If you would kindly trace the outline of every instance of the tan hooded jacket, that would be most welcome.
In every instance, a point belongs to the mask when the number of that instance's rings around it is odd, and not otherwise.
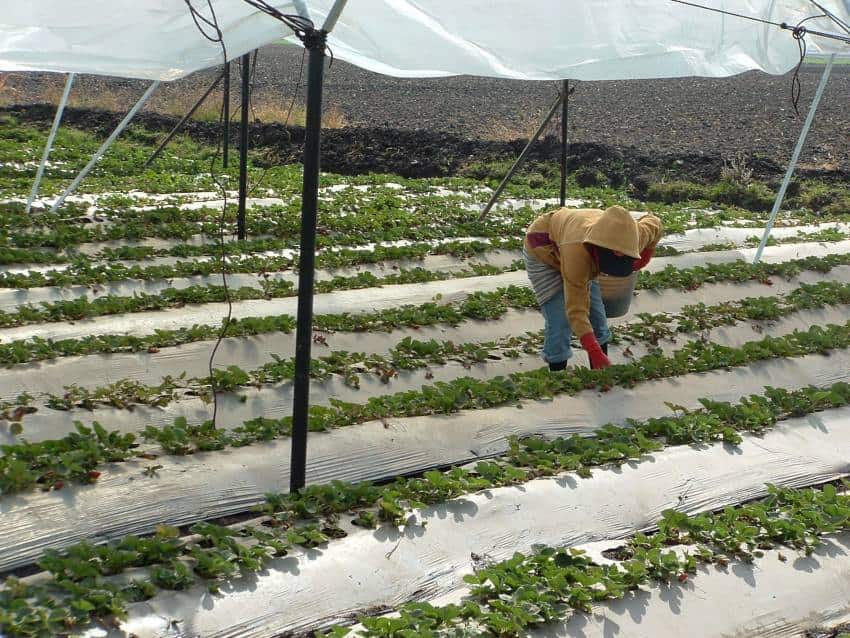
[[[559,270],[563,279],[566,302],[566,312],[573,334],[580,337],[593,331],[589,318],[590,300],[589,283],[599,275],[597,263],[583,244],[587,243],[617,251],[635,259],[639,258],[642,251],[657,244],[662,234],[662,224],[658,218],[649,214],[635,221],[629,212],[619,206],[613,206],[604,211],[597,209],[572,209],[562,208],[538,217],[528,228],[525,243],[526,251],[539,261]]]

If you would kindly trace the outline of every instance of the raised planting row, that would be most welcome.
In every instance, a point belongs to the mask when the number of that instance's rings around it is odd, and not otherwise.
[[[292,273],[297,266],[297,256],[289,249],[284,250],[285,254],[239,255],[234,251],[235,242],[228,242],[226,251],[231,257],[222,264],[221,260],[208,259],[172,262],[171,258],[165,262],[148,265],[133,263],[99,263],[85,257],[78,257],[60,270],[0,271],[0,288],[25,289],[44,287],[89,286],[132,281],[146,282],[171,280],[178,278],[221,276],[222,267],[227,274],[254,273],[262,277],[279,277],[281,272]],[[521,238],[493,239],[484,240],[419,243],[401,246],[376,246],[370,250],[347,248],[320,251],[315,264],[318,268],[333,269],[378,264],[384,267],[398,267],[393,262],[423,261],[434,255],[446,255],[462,258],[476,257],[491,258],[500,250],[515,251],[514,259],[520,259]],[[790,235],[772,243],[835,242],[847,240],[850,236],[837,228],[820,231]],[[737,246],[733,243],[702,245],[701,251],[735,250]],[[681,254],[679,250],[661,245],[657,251],[658,256],[673,256]],[[127,253],[149,254],[157,250],[152,247],[127,247]],[[182,246],[212,253],[216,251],[212,245]],[[16,295],[15,299],[18,304],[33,300]],[[260,240],[259,245],[271,245],[276,240]],[[110,255],[118,251],[107,249]],[[171,253],[174,249],[159,249]]]
[[[410,195],[388,188],[376,188],[365,194],[351,188],[326,195],[322,204],[327,211],[322,218],[320,243],[355,244],[379,240],[416,239],[433,239],[439,236],[454,236],[461,229],[490,229],[471,233],[488,235],[521,234],[535,213],[530,207],[514,211],[510,217],[493,215],[483,222],[478,222],[468,203],[475,196],[439,195],[429,191],[426,182],[424,188]],[[104,224],[80,224],[78,220],[46,217],[50,231],[20,232],[29,220],[22,216],[22,223],[9,223],[5,243],[9,250],[44,247],[63,250],[85,243],[115,240],[136,240],[146,237],[186,239],[199,233],[217,237],[220,212],[213,207],[164,206],[151,210],[119,209],[111,210],[107,207],[101,213]],[[250,235],[270,234],[286,240],[286,247],[294,247],[300,222],[297,197],[286,204],[262,209],[253,209],[248,219]],[[694,215],[691,210],[649,207],[664,220],[668,232],[683,232],[687,225],[716,225],[719,221],[740,219],[744,213],[728,214]],[[794,223],[822,223],[827,217],[799,211]],[[226,231],[232,234],[236,210],[231,207],[225,213]],[[633,208],[646,208],[640,203],[627,200],[619,202]],[[33,255],[33,263],[43,263],[47,255]],[[113,207],[121,204],[120,198],[114,197]],[[750,219],[752,226],[758,226],[760,222]]]
[[[750,562],[764,557],[766,550],[777,548],[809,557],[824,541],[824,537],[846,531],[850,525],[850,495],[830,484],[820,489],[787,489],[768,486],[768,497],[748,504],[690,516],[674,510],[666,510],[658,522],[658,531],[650,535],[640,534],[628,540],[612,560],[595,560],[578,548],[539,546],[530,554],[517,553],[508,560],[478,565],[474,573],[466,576],[467,594],[459,603],[437,606],[421,601],[400,606],[395,615],[360,616],[357,630],[339,626],[319,635],[340,638],[351,635],[388,638],[407,635],[428,636],[528,635],[529,630],[565,620],[577,612],[591,613],[593,605],[603,601],[622,600],[635,591],[651,585],[685,583],[696,576],[699,567],[710,563],[724,568],[734,561]]]
[[[28,395],[9,407],[28,407],[36,397],[50,409],[67,410],[78,408],[92,410],[100,406],[129,409],[136,405],[165,406],[181,397],[199,397],[206,402],[211,400],[213,391],[230,392],[247,387],[257,388],[294,380],[294,357],[284,358],[271,353],[272,361],[250,371],[233,364],[214,371],[213,377],[166,376],[157,384],[147,384],[125,378],[103,386],[85,386],[77,383],[64,385],[61,394],[46,392],[33,397]],[[508,336],[492,341],[464,342],[413,339],[409,336],[388,348],[388,354],[342,351],[334,351],[314,357],[311,366],[311,377],[322,381],[338,374],[349,387],[359,388],[364,375],[374,375],[387,384],[402,372],[444,365],[450,362],[460,363],[464,368],[489,361],[516,358],[537,353],[543,344],[542,330],[519,336]],[[799,311],[850,304],[850,284],[824,280],[816,284],[804,284],[785,295],[750,297],[709,306],[703,303],[685,306],[677,313],[637,313],[633,321],[612,328],[614,342],[657,344],[662,339],[670,339],[685,333],[694,333],[746,320],[764,321],[775,320]]]
[[[108,295],[91,300],[85,297],[72,300],[42,303],[40,307],[23,305],[15,312],[0,312],[0,326],[24,326],[38,323],[70,321],[176,307],[187,304],[220,302],[228,298],[224,287],[210,285],[166,290],[157,295],[140,293],[132,297]],[[637,286],[641,291],[676,287],[693,290],[704,284],[722,281],[739,282],[754,280],[767,283],[771,276],[791,277],[805,270],[829,272],[833,267],[850,264],[850,255],[842,252],[823,256],[813,256],[775,263],[766,261],[755,264],[739,261],[726,261],[680,269],[668,263],[661,271],[640,273]],[[419,268],[405,270],[380,278],[367,272],[353,277],[341,277],[317,283],[317,291],[347,290],[383,284],[410,282],[447,281],[461,276],[470,277],[502,270],[495,267],[473,264],[470,270],[463,270],[454,277],[445,272],[434,272]],[[291,282],[268,280],[259,288],[244,287],[230,291],[230,300],[251,300],[290,297],[296,293]],[[292,317],[278,316],[273,317],[250,318],[233,321],[228,335],[258,334],[257,325],[265,325],[275,331],[293,323]],[[350,314],[344,326],[323,326],[318,319],[314,324],[317,329],[357,329],[358,322],[377,313]],[[479,279],[459,287],[459,291],[474,290],[483,286],[498,288],[500,279]],[[190,331],[204,339],[217,338],[221,327],[196,325]],[[192,322],[188,310],[179,317],[169,317],[169,322]],[[23,349],[51,342],[35,338],[28,342],[24,340]],[[429,296],[425,286],[407,290],[409,294]],[[7,337],[13,341],[6,346],[17,348],[21,340],[11,331]],[[52,329],[54,333],[81,330],[76,326]],[[388,290],[396,306],[400,303],[396,293],[401,288]],[[256,324],[250,333],[238,331],[249,324]],[[161,347],[160,343],[153,342],[144,347]],[[119,342],[135,337],[117,337]],[[463,303],[472,307],[471,297]],[[159,331],[162,336],[168,335],[170,331]],[[407,312],[408,308],[389,312]],[[524,277],[510,276],[521,281]],[[373,298],[373,305],[377,305],[377,298]],[[7,358],[0,354],[0,361]]]
[[[372,532],[348,525],[349,517],[341,516],[338,523],[349,535],[315,551],[308,550],[269,564],[268,572],[243,584],[237,582],[226,588],[228,595],[204,606],[209,599],[202,583],[184,593],[166,593],[136,607],[124,629],[158,637],[165,631],[163,618],[185,618],[182,630],[204,636],[263,636],[306,632],[311,629],[351,618],[353,609],[380,611],[407,599],[441,600],[458,594],[464,577],[476,565],[508,558],[516,551],[531,551],[536,544],[574,545],[603,540],[610,548],[636,531],[652,529],[664,509],[673,508],[690,513],[712,510],[765,495],[764,481],[785,487],[798,487],[834,480],[846,475],[848,413],[846,409],[824,412],[811,419],[793,419],[758,437],[745,436],[741,445],[678,446],[647,456],[648,463],[632,462],[594,473],[593,480],[581,480],[570,474],[529,481],[521,485],[493,488],[413,511],[402,531],[382,526]]]
[[[825,388],[808,388],[794,392],[771,389],[764,395],[754,395],[735,405],[704,400],[702,409],[634,424],[628,428],[606,426],[593,438],[574,437],[549,441],[537,438],[513,440],[507,457],[479,463],[476,467],[427,472],[422,478],[401,478],[386,486],[337,482],[323,486],[313,486],[298,495],[271,495],[260,511],[268,515],[259,526],[245,526],[235,529],[205,522],[192,527],[193,537],[180,540],[176,529],[162,527],[150,538],[129,537],[100,547],[84,542],[60,552],[47,552],[38,564],[53,577],[34,586],[7,579],[4,592],[19,622],[26,618],[44,620],[44,614],[33,614],[34,608],[45,607],[54,629],[57,622],[73,625],[121,613],[127,602],[152,597],[159,589],[186,589],[200,578],[208,581],[210,589],[216,592],[223,582],[248,572],[261,570],[272,557],[284,555],[294,545],[311,548],[347,534],[340,524],[340,515],[348,517],[357,525],[371,528],[379,524],[404,525],[414,508],[422,508],[480,490],[521,483],[567,471],[577,471],[580,476],[589,476],[589,467],[638,459],[664,446],[721,440],[736,444],[741,442],[740,431],[761,432],[774,426],[778,419],[850,404],[850,386],[844,383]],[[50,627],[22,624],[10,635],[38,635]],[[115,581],[112,577],[127,572],[137,576],[131,583]],[[143,575],[134,570],[140,567],[154,568]],[[81,599],[93,603],[93,607],[73,600]]]
[[[210,583],[199,580],[185,593],[166,592],[136,609],[132,616],[149,624],[131,623],[126,629],[148,635],[167,618],[185,618],[184,630],[203,635],[235,634],[251,636],[306,629],[340,617],[339,613],[372,607],[370,600],[382,606],[412,596],[426,596],[458,587],[470,561],[470,552],[491,560],[508,556],[517,548],[527,549],[536,542],[563,543],[587,542],[591,538],[620,538],[639,529],[650,529],[664,508],[673,506],[691,512],[712,509],[764,494],[763,480],[787,486],[804,485],[794,453],[815,454],[817,449],[804,440],[813,427],[795,419],[759,441],[747,437],[739,447],[717,446],[700,450],[684,445],[653,455],[651,463],[630,463],[621,470],[596,472],[593,480],[581,481],[567,474],[552,480],[534,480],[515,487],[494,488],[415,511],[407,517],[404,531],[384,524],[373,532],[350,525],[352,518],[363,518],[360,510],[328,524],[326,536],[340,536],[339,528],[349,535],[312,550],[311,546],[320,539],[306,540],[285,559],[268,562],[268,571],[243,583],[238,581],[220,586],[229,595],[201,609]],[[821,445],[837,444],[837,450],[809,462],[809,481],[841,476],[841,452],[847,448],[832,412],[823,413],[822,431],[815,434],[811,443]],[[421,490],[432,498],[447,486],[432,475]],[[265,520],[264,530],[275,529],[286,535],[292,528]],[[684,485],[689,471],[672,463],[686,464],[697,485]],[[323,532],[321,522],[295,528]],[[663,478],[674,481],[669,494],[665,494]],[[346,582],[360,583],[360,587],[345,587]],[[644,484],[623,483],[631,478]]]
[[[427,468],[468,462],[505,453],[507,436],[526,434],[565,436],[575,433],[591,434],[600,423],[626,423],[628,418],[651,418],[668,413],[667,397],[675,396],[676,403],[688,408],[699,408],[698,397],[710,397],[719,401],[735,401],[744,393],[757,392],[766,385],[795,389],[811,383],[825,385],[848,380],[850,357],[847,350],[787,359],[770,359],[741,368],[686,375],[642,383],[630,389],[612,388],[606,396],[593,389],[575,395],[559,394],[550,400],[525,402],[521,411],[513,404],[486,410],[471,410],[453,414],[381,420],[311,435],[307,483],[322,483],[336,479],[356,481],[380,479],[419,472]],[[220,452],[132,460],[104,467],[96,485],[65,485],[61,493],[34,491],[11,498],[0,524],[0,560],[12,560],[12,567],[33,560],[40,548],[60,547],[85,538],[118,538],[127,534],[153,531],[153,521],[179,525],[240,513],[261,501],[264,493],[285,487],[289,478],[290,439],[282,439]],[[813,470],[812,457],[784,466],[782,471],[803,468],[802,477]],[[155,480],[148,480],[147,473],[158,465]],[[11,530],[30,530],[24,538]],[[0,562],[0,571],[10,564]]]
[[[229,287],[222,285],[195,285],[184,288],[167,288],[155,294],[137,292],[132,296],[106,295],[90,300],[85,296],[69,300],[43,302],[38,306],[23,304],[18,306],[16,311],[9,312],[0,310],[0,327],[11,327],[37,323],[81,320],[94,317],[182,307],[187,304],[201,304],[219,302],[282,298],[296,295],[297,291],[292,281],[260,277],[259,288],[249,286]],[[401,269],[391,274],[379,276],[366,272],[347,277],[340,276],[327,280],[316,282],[314,290],[318,293],[402,284],[417,283],[497,274],[518,269],[521,264],[517,261],[506,268],[473,263],[456,271],[433,271],[422,268]]]
[[[317,270],[314,274],[320,288],[327,289],[334,287],[361,286],[372,281],[380,283],[383,278],[393,275],[406,275],[411,271],[431,273],[418,275],[426,279],[438,281],[454,272],[464,273],[476,269],[483,274],[490,273],[499,274],[519,267],[521,255],[515,251],[489,251],[471,259],[461,259],[448,255],[428,255],[420,260],[400,260],[350,267]],[[0,289],[0,310],[15,312],[20,307],[43,307],[42,304],[76,300],[81,298],[130,297],[138,294],[155,295],[166,291],[209,286],[222,286],[225,281],[221,273],[172,279],[139,280],[135,279],[84,286],[31,288],[26,290]],[[225,277],[229,289],[252,288],[279,294],[283,286],[296,285],[298,278],[297,271],[285,269],[280,271],[270,270],[246,273],[231,273]],[[243,268],[238,262],[234,268]]]
[[[134,245],[108,246],[88,255],[20,248],[0,248],[0,265],[23,264],[15,268],[8,268],[1,279],[3,286],[24,288],[36,286],[99,283],[127,278],[147,279],[210,274],[216,271],[202,261],[174,264],[174,258],[209,258],[225,254],[232,257],[263,253],[278,260],[264,264],[269,271],[272,263],[282,268],[294,268],[294,253],[289,241],[271,238],[240,240],[229,239],[223,246],[218,243],[180,243],[172,246]],[[495,249],[518,249],[521,245],[521,238],[493,238],[454,239],[399,245],[372,244],[359,248],[331,247],[318,251],[317,266],[321,268],[337,268],[396,260],[420,259],[430,254],[447,254],[459,257],[471,257]],[[704,250],[729,250],[748,242],[748,230],[724,227],[710,230],[697,229],[678,234],[667,234],[656,252],[658,256],[679,254],[683,251]],[[771,244],[799,241],[839,241],[846,236],[847,224],[825,224],[817,226],[774,229]],[[32,264],[60,264],[60,268],[33,267]],[[237,272],[238,264],[230,262],[228,272]],[[157,262],[149,265],[134,263],[140,261]],[[116,265],[98,262],[129,262]]]
[[[521,235],[537,212],[529,206],[514,212],[510,217],[494,216],[482,221],[456,198],[426,195],[409,200],[393,194],[375,196],[346,206],[344,193],[335,195],[322,205],[332,211],[322,217],[319,229],[318,246],[367,244],[372,242],[405,240],[420,241],[469,236],[499,237]],[[121,240],[136,241],[146,238],[175,239],[185,240],[198,234],[217,238],[222,231],[227,235],[235,235],[236,207],[231,205],[222,215],[221,210],[209,209],[187,210],[183,207],[171,206],[149,211],[123,213],[113,222],[82,224],[78,221],[55,223],[44,229],[36,228],[20,229],[14,226],[0,231],[0,245],[7,248],[71,250],[83,244]],[[288,249],[297,247],[301,220],[300,201],[293,201],[287,205],[253,209],[246,219],[246,232],[252,236],[270,236],[284,241]]]
[[[42,404],[33,404],[21,409],[34,412],[23,417],[22,422],[10,424],[13,429],[24,430],[27,441],[34,442],[57,439],[76,431],[76,423],[82,418],[87,424],[94,420],[106,424],[117,434],[141,434],[177,424],[199,426],[210,419],[211,406],[203,400],[190,396],[174,402],[163,408],[138,407],[130,410],[106,407],[84,412],[74,409],[69,411],[45,409]],[[403,371],[385,381],[368,374],[358,375],[362,384],[357,389],[347,385],[343,377],[336,376],[313,383],[311,392],[312,404],[327,407],[331,401],[356,404],[361,404],[371,397],[385,395],[402,396],[409,392],[419,392],[424,387],[438,387],[462,377],[469,381],[502,377],[540,368],[541,362],[536,355],[522,354],[516,357],[506,357],[467,367],[454,363],[419,370]],[[735,347],[762,338],[766,327],[773,336],[787,335],[796,330],[806,330],[812,325],[844,321],[847,308],[838,306],[825,311],[819,310],[802,311],[769,324],[745,322],[731,327],[726,326],[702,333],[659,342],[658,347],[642,343],[634,344],[622,350],[616,347],[611,354],[616,362],[640,360],[649,352],[672,354],[684,343],[695,340],[712,341]],[[292,384],[285,383],[278,386],[218,394],[216,425],[226,429],[262,418],[272,424],[292,414]],[[498,430],[501,420],[488,413],[486,423]],[[159,445],[152,441],[138,451],[158,452]],[[4,432],[2,444],[21,442],[13,435]],[[507,417],[514,409],[504,407],[489,409]],[[536,420],[538,408],[542,405],[535,402],[527,418]],[[584,354],[579,353],[573,365],[586,366]],[[476,412],[470,411],[461,420],[474,420]],[[825,382],[831,377],[817,374],[813,377]],[[557,395],[560,400],[568,399],[574,395]],[[260,448],[252,448],[251,453],[261,454]],[[832,380],[844,378],[840,372]]]
[[[207,377],[212,340],[198,342],[140,353],[96,354],[80,357],[60,357],[48,363],[16,365],[0,371],[0,399],[16,407],[16,397],[25,392],[39,396],[45,393],[60,395],[70,379],[78,379],[78,388],[106,386],[114,379],[155,387],[167,377]],[[501,340],[507,335],[527,335],[528,329],[543,325],[537,309],[507,309],[495,318],[486,320],[467,319],[452,325],[444,323],[410,324],[373,332],[319,332],[315,334],[314,356],[319,357],[341,351],[387,356],[390,348],[406,339],[416,342],[452,342],[456,344],[470,344]],[[802,284],[846,280],[850,267],[840,266],[824,275],[806,271],[792,281],[774,280],[770,287],[757,283],[735,284],[709,284],[695,293],[682,295],[674,290],[638,295],[632,303],[632,312],[624,318],[610,321],[615,333],[619,326],[664,312],[679,314],[686,303],[703,302],[709,306],[717,305],[718,300],[733,301],[762,296],[767,289],[774,295],[790,294]],[[216,363],[223,370],[233,364],[249,372],[275,361],[273,355],[286,360],[294,355],[294,335],[290,332],[268,332],[251,338],[229,337],[221,345]],[[396,387],[427,383],[432,373],[435,380],[458,375],[502,374],[541,365],[536,357],[522,353],[516,358],[504,358],[473,366],[465,372],[457,362],[444,366],[398,373],[389,380]],[[318,391],[356,401],[360,392],[346,385],[342,377],[334,377],[321,384]],[[26,420],[39,427],[47,413],[58,428],[50,439],[70,430],[71,413],[40,411]],[[376,376],[366,373],[359,376],[364,393],[380,393],[389,389]],[[135,420],[148,418],[163,424],[161,409],[141,409],[134,416]],[[757,325],[751,329],[735,328],[734,334],[746,339],[758,338]],[[118,412],[102,418],[123,428],[126,413]],[[289,402],[285,392],[272,401],[271,408]],[[233,419],[239,422],[248,418],[241,403]],[[834,322],[840,319],[832,308],[824,315],[813,320],[821,323],[829,314]],[[256,390],[247,389],[248,405],[257,404]],[[209,418],[203,414],[179,411],[191,420]],[[218,405],[227,411],[235,402],[228,399]],[[730,334],[721,329],[720,340],[728,344]],[[621,346],[613,356],[629,356]],[[28,430],[29,436],[38,436],[38,429]],[[659,329],[646,331],[649,339]],[[407,313],[403,318],[415,320],[416,316]],[[197,410],[208,410],[200,401]],[[803,322],[795,327],[808,327]],[[642,351],[642,346],[630,350]],[[277,409],[276,416],[284,414]]]
[[[330,406],[312,405],[310,409],[310,430],[321,431],[381,419],[451,413],[464,410],[489,408],[564,394],[573,395],[584,390],[597,388],[606,393],[616,386],[629,388],[648,380],[674,377],[696,372],[744,366],[765,359],[797,357],[850,347],[850,325],[817,326],[782,337],[770,337],[735,348],[702,341],[691,342],[669,355],[659,352],[651,353],[631,363],[615,365],[605,370],[575,369],[563,374],[551,374],[545,369],[514,373],[509,376],[481,379],[463,377],[405,392],[371,397],[363,404],[347,403],[329,397]],[[106,463],[131,459],[137,455],[136,435],[95,427],[95,433],[79,424],[76,432],[60,439],[0,446],[0,493],[12,493],[38,485],[45,489],[63,488],[67,481],[90,482],[100,476],[101,466]],[[149,443],[156,443],[159,449],[144,449],[143,454],[150,456],[161,453],[182,455],[249,445],[289,436],[292,422],[291,415],[278,418],[258,417],[233,428],[218,427],[211,422],[191,423],[179,416],[171,425],[146,427],[142,437]]]
[[[354,314],[324,314],[320,308],[314,322],[315,329],[322,331],[388,331],[403,327],[417,328],[425,326],[458,325],[471,320],[483,320],[491,322],[505,316],[511,308],[532,308],[536,305],[529,289],[510,286],[491,292],[479,292],[466,295],[458,302],[431,302],[418,305],[401,305],[392,309]],[[67,339],[50,339],[35,335],[30,339],[13,340],[0,345],[0,362],[9,365],[50,359],[102,353],[156,353],[162,348],[202,342],[217,338],[222,326],[197,324],[189,328],[151,330],[151,334],[143,336],[106,334]],[[295,328],[294,316],[286,315],[262,317],[248,317],[233,319],[225,334],[232,339],[250,336],[289,333]],[[671,304],[659,304],[659,299],[652,299],[647,309]],[[825,268],[826,264],[816,260],[815,267]],[[838,272],[843,273],[845,267],[837,266]],[[674,303],[677,310],[682,306]],[[281,346],[272,346],[278,351]]]
[[[132,262],[166,258],[217,257],[223,253],[231,257],[261,253],[274,253],[280,257],[282,252],[292,252],[288,242],[272,238],[256,238],[241,240],[228,238],[223,246],[219,243],[181,243],[165,247],[142,245],[124,245],[104,248],[97,252],[85,256],[85,264],[99,261],[112,262],[117,261]],[[492,249],[491,242],[519,242],[515,239],[481,238],[473,242],[453,239],[419,243],[408,242],[401,246],[371,243],[358,249],[334,246],[320,250],[317,256],[317,267],[343,267],[393,259],[417,259],[426,254],[452,254],[459,257],[471,256]],[[0,252],[0,264],[76,264],[80,255],[15,248],[2,248]],[[336,257],[329,252],[340,253]]]
[[[143,280],[168,279],[220,274],[222,266],[221,260],[178,261],[172,264],[149,265],[128,263],[96,263],[89,258],[77,258],[61,270],[0,273],[0,287],[24,289],[38,287],[102,284],[132,279]],[[422,260],[429,255],[447,255],[464,258],[499,249],[518,250],[521,246],[521,239],[494,239],[484,241],[452,241],[436,243],[418,243],[401,246],[376,246],[367,250],[348,248],[320,251],[316,257],[316,267],[328,269],[401,260]],[[253,242],[229,242],[225,245],[228,256],[223,270],[228,273],[274,273],[295,269],[298,263],[297,255],[249,255],[255,251],[244,250],[242,245],[252,243],[263,251],[272,251],[275,240],[257,240]],[[217,247],[210,245],[183,245],[180,250],[164,249],[168,252],[192,253],[194,248],[202,254],[216,255]],[[124,260],[124,253],[150,254],[156,249],[147,247],[129,248],[124,250],[116,249],[108,253]]]

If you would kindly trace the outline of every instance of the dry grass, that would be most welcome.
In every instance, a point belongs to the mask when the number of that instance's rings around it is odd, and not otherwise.
[[[34,91],[31,83],[23,100],[23,92],[16,85],[16,74],[0,74],[0,106],[35,101],[58,104],[64,88],[64,76],[54,76],[41,80]],[[104,91],[91,89],[76,83],[67,102],[69,107],[102,109],[122,113],[127,112],[139,98],[141,91],[128,89]],[[305,122],[305,109],[297,103],[289,114],[289,101],[283,96],[274,99],[258,93],[252,101],[251,119],[264,123],[286,123],[303,126]],[[179,118],[186,114],[202,93],[189,92],[164,84],[154,95],[144,109],[148,112],[155,112]],[[219,89],[211,94],[192,116],[195,121],[216,122],[220,120],[223,91]],[[325,108],[322,125],[326,128],[341,128],[349,125],[346,116],[339,107],[332,106]],[[232,94],[231,107],[231,118],[239,118],[240,100],[237,88]]]
[[[13,104],[18,101],[19,91],[15,88],[13,80],[14,78],[14,74],[8,73],[0,73],[0,106],[7,106]]]
[[[512,142],[516,140],[529,140],[537,130],[546,113],[541,112],[534,114],[528,114],[518,118],[514,123],[506,123],[497,121],[491,122],[487,130],[482,132],[482,139],[503,142]],[[539,137],[543,138],[549,135],[560,135],[558,118],[554,117]]]
[[[751,183],[754,170],[748,166],[746,152],[739,151],[730,158],[724,158],[720,173],[722,180],[745,186]]]
[[[304,126],[306,119],[306,112],[302,105],[296,104],[289,111],[289,101],[285,99],[276,100],[260,95],[254,97],[251,104],[250,119],[262,123],[286,123],[296,126]],[[164,92],[154,99],[146,109],[176,117],[182,117],[192,106],[197,97]],[[221,105],[224,93],[219,91],[212,94],[194,113],[193,119],[206,122],[218,122],[221,116]],[[330,106],[323,111],[323,128],[342,128],[348,125],[346,116],[337,106]],[[230,113],[233,120],[238,120],[241,107],[239,96],[234,94],[230,107]]]

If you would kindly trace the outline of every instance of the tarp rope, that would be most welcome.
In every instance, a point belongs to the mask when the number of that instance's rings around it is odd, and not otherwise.
[[[232,320],[233,305],[227,279],[227,259],[225,243],[225,227],[227,203],[227,188],[216,175],[216,163],[222,150],[223,141],[220,137],[216,149],[211,159],[210,166],[210,175],[222,194],[222,207],[218,227],[219,256],[220,270],[227,307],[227,312],[208,361],[208,369],[213,403],[212,426],[216,426],[218,411],[217,385],[214,370],[215,357]],[[191,0],[184,0],[200,33],[209,41],[217,44],[221,47],[224,64],[228,61],[227,50],[222,31],[219,25],[211,0],[206,0],[210,13],[210,19],[203,15],[193,6]],[[219,117],[219,126],[222,126],[224,118],[224,104],[222,100]],[[210,34],[203,25],[213,30],[215,34]]]
[[[218,405],[218,391],[215,373],[215,358],[232,321],[233,304],[227,279],[227,253],[225,243],[225,227],[227,204],[227,188],[216,175],[215,167],[222,150],[223,139],[219,139],[216,150],[211,159],[210,174],[222,194],[222,207],[218,227],[219,258],[220,270],[227,307],[227,311],[208,361],[208,368],[213,406],[211,422],[213,427],[217,427]],[[223,62],[227,63],[228,55],[223,33],[219,25],[211,0],[206,0],[209,11],[209,17],[205,16],[193,5],[191,0],[184,1],[196,26],[203,37],[221,47]],[[313,28],[313,23],[308,19],[297,15],[283,14],[261,0],[244,0],[249,4],[284,23],[301,41],[306,41]],[[303,75],[305,49],[302,57],[297,80],[284,124],[284,128],[288,125],[294,106],[297,94]],[[256,122],[257,118],[253,103],[253,90],[256,74],[258,53],[255,52],[252,67],[250,71],[251,77],[249,96],[252,114]],[[270,166],[267,165],[260,177],[251,189],[250,194],[262,183]],[[219,125],[223,125],[224,113],[224,105],[222,101],[219,118]]]
[[[802,91],[799,75],[806,55],[807,45],[805,37],[810,32],[803,24],[808,21],[819,18],[829,18],[850,32],[850,27],[813,0],[813,4],[823,13],[807,17],[799,22],[794,27],[785,22],[776,22],[766,19],[691,2],[687,0],[670,0],[671,2],[729,16],[748,20],[766,25],[778,27],[784,30],[790,30],[794,39],[797,43],[799,51],[799,60],[791,80],[791,101],[795,112],[799,117],[799,102]],[[830,34],[817,31],[811,31],[817,35],[850,43],[850,39],[834,34]]]

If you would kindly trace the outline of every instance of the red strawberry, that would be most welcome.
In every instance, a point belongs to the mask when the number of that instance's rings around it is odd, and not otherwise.
[[[53,486],[54,491],[55,490],[59,490],[63,489],[64,485],[64,481],[56,481]]]
[[[678,577],[678,582],[683,583],[687,582],[689,577],[687,573],[680,573]]]
[[[92,470],[88,472],[88,478],[92,480],[97,480],[101,475],[101,471]]]

